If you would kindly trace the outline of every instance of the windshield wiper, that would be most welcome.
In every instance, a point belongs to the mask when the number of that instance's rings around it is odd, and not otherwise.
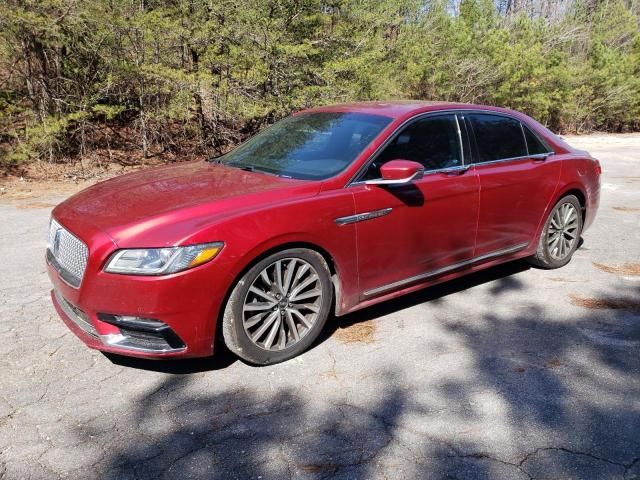
[[[240,169],[244,171],[262,173],[273,176],[280,177],[280,175],[270,171],[251,165],[244,165],[233,163],[229,163],[225,164],[225,165],[233,167]]]

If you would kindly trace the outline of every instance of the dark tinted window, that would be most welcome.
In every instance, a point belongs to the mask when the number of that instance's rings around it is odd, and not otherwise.
[[[523,133],[520,122],[512,118],[497,115],[483,114],[471,114],[469,117],[471,121],[477,143],[480,158],[478,160],[482,162],[519,157],[527,156],[527,151]]]
[[[525,125],[523,125],[526,140],[528,148],[529,154],[532,155],[547,153],[551,152],[551,149],[544,143]]]
[[[256,171],[260,171],[300,179],[326,179],[338,173],[348,166],[390,122],[390,118],[375,115],[347,112],[317,112],[297,115],[287,118],[266,129],[232,151],[220,158],[220,162],[230,166]]]
[[[399,159],[415,161],[422,164],[427,171],[453,167],[462,165],[462,158],[455,116],[451,115],[429,117],[413,122],[398,134],[395,138],[374,161],[367,175],[368,179],[380,177],[379,169],[381,165],[391,160]]]

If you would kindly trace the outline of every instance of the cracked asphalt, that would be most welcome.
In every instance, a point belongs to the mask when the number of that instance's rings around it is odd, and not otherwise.
[[[601,160],[604,169],[600,212],[571,263],[560,270],[543,272],[518,261],[331,321],[325,335],[310,351],[289,362],[269,367],[251,367],[225,353],[204,361],[154,362],[109,357],[85,347],[59,320],[49,300],[49,286],[43,259],[49,210],[46,203],[0,202],[0,479],[100,478],[105,479],[183,478],[246,479],[319,478],[388,479],[640,479],[640,135],[571,137],[570,142],[591,152]]]

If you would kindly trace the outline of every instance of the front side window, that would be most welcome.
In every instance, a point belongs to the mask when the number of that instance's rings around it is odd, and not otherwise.
[[[498,115],[486,114],[468,114],[475,135],[479,157],[477,161],[482,162],[486,162],[521,157],[526,157],[528,154],[522,127],[519,121],[508,117]]]
[[[460,139],[455,115],[437,115],[439,116],[428,117],[415,121],[403,129],[380,154],[374,161],[367,172],[365,179],[371,179],[380,178],[380,167],[386,162],[398,159],[416,161],[424,166],[425,171],[439,170],[463,165]]]
[[[330,178],[343,170],[353,162],[356,158],[391,121],[389,117],[351,112],[316,112],[297,115],[284,119],[258,134],[232,151],[217,160],[226,165],[253,171],[260,171],[290,178],[320,180]]]

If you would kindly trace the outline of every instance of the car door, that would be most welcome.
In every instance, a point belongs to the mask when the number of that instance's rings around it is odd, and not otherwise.
[[[480,183],[480,208],[475,257],[485,258],[513,252],[524,248],[533,240],[543,214],[555,191],[560,173],[560,162],[554,161],[551,149],[526,126],[516,119],[506,115],[489,113],[467,113],[465,117],[475,141],[474,159]]]
[[[360,290],[364,299],[383,294],[440,274],[451,267],[470,260],[473,255],[478,209],[479,183],[474,169],[465,164],[464,156],[469,150],[465,128],[455,114],[431,114],[416,118],[401,128],[383,147],[368,166],[350,187],[353,191],[357,215],[355,216]],[[395,159],[411,160],[421,163],[425,169],[424,177],[405,185],[396,186],[364,184],[365,180],[380,178],[380,165]]]

